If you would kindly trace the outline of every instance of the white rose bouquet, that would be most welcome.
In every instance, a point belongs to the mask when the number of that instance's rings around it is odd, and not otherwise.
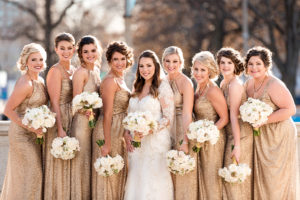
[[[208,140],[211,144],[215,144],[218,140],[219,138],[219,134],[220,134],[218,129],[215,125],[213,121],[208,120],[204,119],[205,120],[199,120],[195,122],[190,123],[190,124],[187,131],[187,136],[189,140],[194,140],[196,141],[196,145],[193,147],[193,151],[195,152],[199,152],[201,147],[201,144],[207,142]]]
[[[169,171],[175,174],[183,175],[188,173],[193,170],[194,170],[196,163],[195,164],[195,159],[189,155],[186,155],[183,151],[171,150],[166,153],[167,160],[167,164]]]
[[[78,111],[80,110],[84,110],[88,117],[89,121],[89,126],[90,128],[94,128],[95,126],[96,121],[95,121],[93,109],[94,109],[102,107],[102,100],[99,96],[98,93],[94,92],[90,93],[91,92],[83,92],[80,94],[75,96],[72,101],[72,109],[73,115]]]
[[[42,106],[35,108],[30,108],[32,109],[27,108],[25,112],[25,114],[22,120],[22,124],[23,124],[31,128],[37,129],[42,128],[43,132],[45,133],[47,130],[47,128],[50,128],[54,126],[56,120],[55,118],[56,114],[50,111],[48,107],[46,105],[42,105]],[[43,136],[39,137],[37,137],[36,142],[38,144],[43,144]]]
[[[114,156],[116,157],[110,157],[108,154],[107,156],[98,158],[95,162],[94,165],[94,167],[96,171],[99,175],[107,177],[108,176],[119,173],[123,168],[124,166],[124,161],[122,157],[119,155]]]
[[[154,120],[154,119],[150,112],[131,112],[124,118],[123,123],[124,128],[132,132],[133,134],[135,131],[138,132],[143,133],[144,136],[148,134],[152,129],[153,133],[158,128],[158,124],[156,120]],[[134,138],[132,142],[132,145],[135,147],[140,147],[141,145],[141,139],[138,135],[134,134]]]
[[[219,169],[218,173],[226,182],[233,183],[240,183],[244,182],[248,175],[249,176],[251,174],[251,170],[247,164],[241,164],[237,165],[236,163],[232,164],[231,164],[227,167],[226,167]]]
[[[248,98],[248,100],[241,105],[239,109],[242,120],[249,123],[254,127],[257,127],[263,124],[268,120],[268,116],[273,112],[273,108],[269,105],[257,99],[252,98]],[[259,128],[254,128],[253,131],[253,132],[255,136],[259,136],[260,135],[260,131]]]
[[[68,160],[74,158],[76,154],[77,151],[80,151],[79,141],[74,137],[71,137],[67,136],[63,138],[59,137],[55,138],[52,143],[51,153],[55,158],[59,158],[64,160]]]

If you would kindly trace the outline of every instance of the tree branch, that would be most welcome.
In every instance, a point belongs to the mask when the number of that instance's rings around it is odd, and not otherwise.
[[[65,16],[68,9],[73,6],[74,2],[75,4],[74,0],[71,0],[67,6],[65,7],[60,16],[56,22],[52,24],[52,28],[54,28],[59,25]]]

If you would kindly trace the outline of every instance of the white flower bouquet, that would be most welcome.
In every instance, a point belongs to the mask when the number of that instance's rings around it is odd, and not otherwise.
[[[43,132],[45,133],[47,130],[47,128],[50,128],[54,126],[56,120],[55,118],[56,114],[50,111],[48,107],[46,105],[42,105],[42,106],[35,108],[30,108],[32,109],[27,108],[25,112],[25,114],[22,120],[22,124],[23,124],[31,128],[36,129],[42,128]],[[39,137],[37,137],[36,142],[38,144],[43,144],[43,136]]]
[[[79,141],[74,137],[71,137],[67,136],[63,138],[59,137],[55,138],[52,143],[51,153],[55,158],[59,158],[64,160],[68,160],[74,158],[76,154],[77,151],[80,151]]]
[[[167,164],[169,171],[175,174],[183,175],[188,173],[193,170],[194,170],[196,163],[195,164],[195,159],[189,155],[186,155],[183,151],[171,150],[166,153],[167,160]]]
[[[243,121],[246,122],[250,123],[253,127],[257,127],[263,124],[268,120],[268,116],[273,112],[273,108],[269,105],[257,99],[252,98],[248,98],[248,100],[241,105],[239,109],[240,110],[240,114]],[[259,136],[260,135],[260,131],[258,128],[254,128],[253,131],[253,132],[255,136]]]
[[[102,107],[102,100],[99,96],[98,93],[94,92],[90,93],[91,92],[83,92],[80,94],[75,96],[72,101],[72,109],[73,115],[78,111],[83,109],[88,116],[89,122],[89,127],[94,128],[95,126],[96,121],[95,121],[93,109],[99,108]]]
[[[132,132],[133,134],[135,131],[138,132],[143,133],[144,136],[148,134],[151,129],[153,132],[158,128],[158,124],[156,120],[154,120],[154,119],[150,112],[131,112],[124,118],[123,123],[124,128]],[[132,143],[134,147],[140,147],[141,145],[141,139],[138,135],[134,134],[134,138],[132,142]]]
[[[238,165],[234,163],[235,164],[231,164],[227,167],[226,167],[219,169],[218,173],[226,182],[233,183],[240,183],[244,182],[248,175],[249,176],[251,174],[251,170],[247,164],[240,164]]]
[[[98,158],[98,159],[95,161],[94,166],[95,169],[99,176],[100,175],[106,177],[115,174],[119,173],[123,168],[124,166],[124,162],[123,158],[119,155],[114,156],[116,157],[110,157],[108,154],[107,156]]]
[[[189,140],[194,140],[196,141],[196,145],[193,147],[193,151],[195,152],[199,152],[201,147],[201,144],[207,142],[208,140],[211,144],[215,144],[218,140],[219,138],[219,134],[220,134],[218,129],[215,125],[213,121],[208,120],[204,119],[205,120],[199,120],[195,122],[190,123],[190,124],[187,131],[187,136]]]

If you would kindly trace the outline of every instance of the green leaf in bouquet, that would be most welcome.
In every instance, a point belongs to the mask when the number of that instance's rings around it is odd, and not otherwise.
[[[97,140],[96,142],[99,147],[101,147],[105,144],[105,140]]]
[[[196,153],[198,153],[200,151],[201,147],[200,148],[196,146],[193,146],[192,150]]]
[[[90,128],[94,128],[96,124],[96,121],[94,119],[89,121],[89,126]]]
[[[260,134],[260,129],[258,128],[253,128],[253,132],[254,136],[259,136]]]
[[[131,144],[136,148],[140,148],[141,146],[141,142],[131,141]]]
[[[42,145],[44,141],[44,140],[43,136],[42,138],[36,138],[35,143],[39,145]]]
[[[180,140],[179,143],[179,145],[182,145],[183,141],[184,140]]]

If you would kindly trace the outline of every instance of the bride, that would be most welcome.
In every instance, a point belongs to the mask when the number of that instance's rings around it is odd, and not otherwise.
[[[125,133],[125,137],[127,149],[129,152],[128,158],[129,168],[125,191],[125,200],[169,200],[173,199],[173,186],[171,176],[167,168],[166,159],[165,155],[170,148],[171,143],[169,129],[174,113],[174,105],[172,89],[166,79],[161,79],[161,75],[163,74],[158,58],[154,52],[149,50],[146,50],[140,55],[138,63],[138,68],[136,73],[136,77],[133,94],[129,102],[128,112],[142,112],[149,111],[158,122],[159,126],[158,130],[143,137],[141,141],[141,147],[135,149],[131,144],[131,137],[128,132]],[[142,133],[135,133],[138,134],[142,137]]]

